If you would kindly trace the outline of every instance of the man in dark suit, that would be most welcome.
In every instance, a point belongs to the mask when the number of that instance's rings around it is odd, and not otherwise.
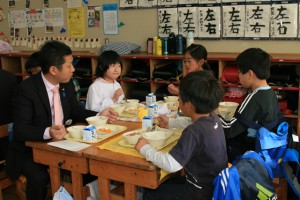
[[[73,59],[71,49],[63,43],[56,41],[50,41],[43,45],[40,51],[42,71],[24,81],[17,87],[13,102],[13,113],[14,131],[13,140],[8,153],[7,162],[7,171],[9,176],[16,180],[22,174],[26,176],[27,182],[26,196],[28,200],[41,200],[45,199],[49,177],[45,166],[34,162],[31,148],[25,146],[25,141],[43,141],[51,139],[63,139],[66,133],[64,124],[71,119],[74,122],[85,122],[86,117],[97,115],[96,112],[86,110],[80,106],[77,100],[73,82],[70,80],[75,70],[72,64]],[[54,109],[53,89],[58,86],[59,87],[60,109],[60,116],[61,122],[57,123],[56,113]],[[110,117],[109,122],[114,122],[117,116],[111,109],[107,109],[99,114]]]
[[[3,125],[8,124],[12,122],[12,112],[11,103],[13,95],[14,90],[17,84],[17,81],[15,75],[9,72],[4,70],[0,70],[0,90],[1,94],[0,103],[0,126]],[[7,137],[1,138],[0,139],[0,161],[5,159],[7,150],[8,148],[9,141],[8,136]]]

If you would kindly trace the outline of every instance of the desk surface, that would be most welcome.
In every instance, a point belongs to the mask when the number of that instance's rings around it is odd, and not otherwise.
[[[121,165],[145,170],[156,170],[157,168],[156,166],[142,158],[126,155],[109,151],[110,150],[105,150],[99,149],[97,146],[102,143],[97,143],[99,144],[94,145],[91,147],[86,149],[83,153],[84,157],[86,157],[92,159]],[[115,124],[127,126],[127,128],[126,132],[129,131],[141,128],[141,123],[139,122],[129,122],[119,121]],[[117,134],[117,137],[118,136],[123,133],[119,133],[121,134]]]

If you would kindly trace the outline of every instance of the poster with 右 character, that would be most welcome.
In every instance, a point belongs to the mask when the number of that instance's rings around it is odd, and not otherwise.
[[[179,34],[181,34],[185,37],[186,36],[188,32],[193,32],[193,36],[198,35],[198,26],[197,7],[179,7],[178,10],[178,24]]]
[[[287,4],[285,3],[271,4],[271,22],[270,33],[270,37],[275,39],[278,38],[296,38],[297,36],[298,22],[298,4],[296,3]]]
[[[270,4],[247,4],[246,7],[246,16],[245,33],[245,37],[248,38],[260,39],[263,38],[269,38],[270,22]]]
[[[178,27],[177,23],[178,15],[177,8],[160,8],[162,9],[158,9],[158,22],[159,20],[158,26],[159,30],[158,30],[160,38],[161,37],[168,37],[170,33],[172,33],[173,32],[176,36],[178,33]]]
[[[221,36],[221,7],[219,6],[202,6],[198,8],[198,16],[199,22],[198,35],[196,35],[194,36],[200,38],[215,39],[219,39]]]

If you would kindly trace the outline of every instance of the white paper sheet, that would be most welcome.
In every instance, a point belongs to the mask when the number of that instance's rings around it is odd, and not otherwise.
[[[60,140],[62,141],[49,142],[48,145],[64,149],[72,151],[78,151],[88,147],[92,145],[90,145],[85,143],[82,143],[74,141],[64,140]]]

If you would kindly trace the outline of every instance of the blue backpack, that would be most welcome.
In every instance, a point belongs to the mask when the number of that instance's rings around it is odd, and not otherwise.
[[[298,179],[298,175],[300,167],[299,158],[299,153],[294,149],[287,148],[289,136],[289,126],[287,122],[278,123],[283,117],[280,113],[278,119],[275,120],[264,126],[254,122],[250,121],[238,113],[236,113],[237,119],[243,124],[248,127],[256,130],[256,142],[255,151],[261,156],[264,161],[272,170],[274,178],[285,177],[288,183],[299,199],[300,197],[300,185]],[[277,127],[275,132],[269,131]]]

